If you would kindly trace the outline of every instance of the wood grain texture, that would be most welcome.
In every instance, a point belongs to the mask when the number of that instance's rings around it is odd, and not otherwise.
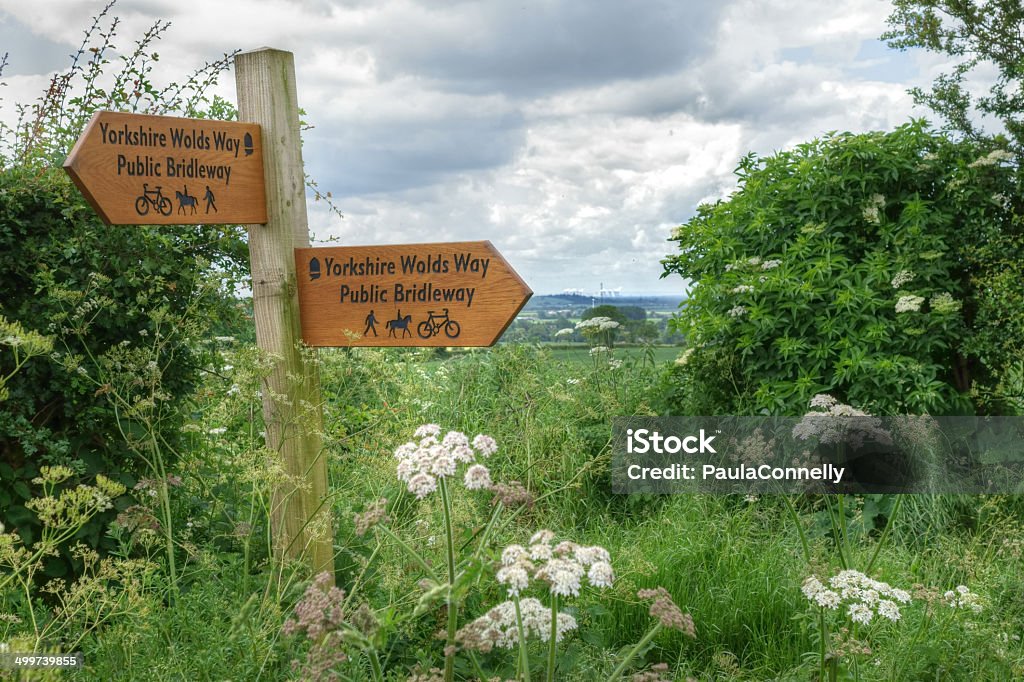
[[[303,341],[311,346],[493,346],[533,292],[489,241],[295,249]]]
[[[108,225],[238,224],[267,222],[262,146],[259,126],[255,124],[102,111],[95,113],[62,166],[88,201]]]
[[[252,224],[248,226],[255,325],[258,346],[276,360],[262,393],[267,447],[280,453],[289,480],[279,484],[273,495],[271,519],[276,555],[279,559],[305,559],[315,571],[333,571],[333,536],[327,485],[327,468],[321,440],[323,428],[319,380],[314,363],[305,357],[302,349],[293,249],[305,247],[309,244],[293,54],[269,48],[237,54],[234,61],[240,120],[257,122],[262,130],[267,207],[266,225]]]

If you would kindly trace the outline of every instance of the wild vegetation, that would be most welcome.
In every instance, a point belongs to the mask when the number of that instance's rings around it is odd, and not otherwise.
[[[262,391],[273,360],[257,350],[237,287],[247,269],[244,236],[233,227],[109,228],[101,225],[58,167],[91,111],[109,108],[231,118],[231,106],[205,94],[224,62],[209,64],[179,86],[149,82],[159,23],[119,62],[107,63],[118,24],[107,11],[97,19],[70,71],[4,135],[0,164],[0,622],[1,652],[82,653],[83,666],[62,676],[82,680],[595,680],[927,679],[1004,680],[1024,678],[1024,503],[1019,495],[613,495],[609,481],[611,416],[672,414],[801,414],[843,406],[880,415],[908,413],[1018,415],[1024,407],[1022,335],[1020,156],[1001,138],[959,139],[915,121],[888,133],[830,135],[769,157],[741,160],[739,189],[729,200],[705,207],[671,236],[681,249],[665,258],[666,270],[696,283],[673,324],[687,345],[666,361],[653,348],[621,348],[622,334],[645,336],[636,311],[597,309],[561,325],[578,345],[562,348],[524,342],[456,353],[398,349],[323,350],[315,357],[321,381],[335,555],[333,572],[313,575],[304,564],[274,561],[270,522],[273,491],[287,475],[263,436]],[[24,672],[20,679],[62,679],[53,670]]]

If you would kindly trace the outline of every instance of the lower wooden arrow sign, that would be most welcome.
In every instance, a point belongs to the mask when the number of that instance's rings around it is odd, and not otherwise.
[[[494,344],[532,295],[531,290],[489,241],[424,244],[295,249],[303,342],[311,346],[489,346]]]

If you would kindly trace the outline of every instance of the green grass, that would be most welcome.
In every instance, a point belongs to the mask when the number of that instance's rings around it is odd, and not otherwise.
[[[416,662],[439,666],[442,643],[432,637],[442,621],[437,608],[411,618],[422,570],[381,536],[355,534],[352,515],[380,496],[390,499],[391,526],[435,566],[444,566],[438,497],[418,502],[396,481],[393,451],[422,422],[495,437],[501,449],[488,462],[495,480],[523,482],[541,501],[496,532],[489,556],[458,617],[463,624],[505,598],[490,563],[505,545],[525,542],[536,529],[549,528],[564,538],[608,548],[617,574],[615,587],[605,592],[587,590],[567,604],[580,626],[560,647],[561,680],[601,680],[616,666],[622,651],[642,638],[652,622],[635,590],[662,585],[695,621],[697,640],[663,630],[637,664],[669,663],[672,679],[811,680],[817,677],[817,617],[799,589],[809,573],[826,577],[838,571],[837,555],[822,523],[820,499],[793,498],[811,546],[811,565],[803,557],[799,535],[781,498],[616,496],[610,493],[608,475],[610,417],[648,413],[660,370],[645,363],[640,349],[615,349],[618,367],[583,350],[508,345],[436,359],[432,352],[389,350],[328,351],[321,354],[326,438],[335,519],[337,580],[355,605],[364,601],[393,622],[380,656],[390,679],[404,679]],[[309,644],[279,631],[301,592],[304,573],[273,573],[264,542],[254,541],[247,556],[236,524],[252,510],[253,468],[246,455],[259,441],[258,401],[226,392],[233,380],[212,379],[196,408],[201,429],[182,461],[183,486],[174,495],[184,578],[181,595],[172,601],[160,585],[133,609],[90,631],[80,644],[89,666],[74,679],[148,680],[203,679],[275,680],[293,678],[290,663],[303,657]],[[880,623],[862,636],[872,647],[857,671],[863,680],[1020,679],[1024,657],[1018,636],[1024,629],[1024,591],[1019,574],[1024,548],[1024,503],[1014,498],[914,497],[908,498],[873,576],[909,590],[915,583],[943,590],[965,583],[986,598],[985,612],[976,617],[942,621],[948,610],[928,609],[923,599],[905,608],[900,623]],[[468,543],[491,511],[487,495],[460,491],[453,497],[456,537]],[[514,657],[503,652],[480,657],[491,674],[512,677]],[[877,533],[856,538],[855,564],[863,565],[878,543]],[[368,679],[367,659],[358,659],[345,670],[350,679]],[[679,349],[658,348],[658,362],[672,362]],[[257,515],[251,538],[266,534],[266,519]],[[546,652],[537,642],[530,655],[539,666]],[[469,679],[468,658],[459,655],[457,669]],[[227,426],[223,436],[205,436],[210,427]]]

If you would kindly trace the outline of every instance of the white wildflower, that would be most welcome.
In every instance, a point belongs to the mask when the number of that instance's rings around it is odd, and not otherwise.
[[[527,559],[529,554],[523,546],[516,544],[508,546],[502,553],[501,562],[504,566],[509,566],[518,562],[523,559]]]
[[[948,292],[942,292],[933,296],[929,302],[932,311],[941,314],[952,314],[960,311],[962,307],[962,303],[958,301]]]
[[[421,472],[411,477],[408,481],[408,491],[415,494],[418,499],[422,499],[437,489],[437,483],[435,478],[429,474]]]
[[[432,461],[430,469],[430,473],[439,478],[444,478],[453,476],[456,471],[457,464],[453,456],[440,446],[434,446],[442,451],[433,453]]]
[[[564,328],[555,332],[554,336],[559,338],[562,337],[571,336],[574,332],[574,328]]]
[[[761,270],[770,270],[779,267],[782,263],[782,261],[778,259],[772,259],[764,262],[761,266]]]
[[[445,448],[452,450],[458,447],[468,447],[470,443],[468,438],[464,433],[456,431],[450,431],[443,438],[442,443]]]
[[[441,429],[439,425],[430,423],[422,425],[415,430],[414,436],[418,438],[423,438],[431,436],[437,437],[440,433]]]
[[[847,612],[853,622],[858,622],[866,625],[871,622],[873,615],[873,611],[866,605],[858,603],[852,603],[849,607]]]
[[[614,578],[614,573],[610,564],[604,561],[597,561],[591,565],[588,574],[588,580],[592,586],[602,588],[611,588]]]
[[[973,592],[967,587],[963,585],[959,585],[953,590],[945,592],[944,597],[950,608],[955,609],[964,609],[969,610],[976,614],[981,613],[983,607],[981,599],[979,595]]]
[[[1013,155],[1004,150],[996,149],[990,152],[986,155],[978,158],[967,166],[973,168],[998,165],[1002,162],[1007,162],[1013,159]]]
[[[730,309],[727,314],[732,317],[739,317],[746,314],[748,312],[746,307],[738,305]]]
[[[605,548],[598,546],[591,546],[587,547],[579,546],[574,547],[574,558],[583,565],[588,566],[597,562],[610,562],[610,554]]]
[[[754,287],[750,285],[739,285],[730,290],[732,294],[754,293]]]
[[[591,356],[600,355],[611,351],[607,346],[596,346],[591,348],[589,352]]]
[[[551,545],[541,542],[540,543],[534,544],[529,548],[529,555],[532,560],[539,561],[545,561],[551,559],[553,555],[553,549]]]
[[[901,614],[898,606],[894,601],[886,600],[880,600],[877,605],[877,611],[879,615],[895,622],[901,619]]]
[[[679,355],[675,361],[675,364],[679,366],[685,366],[689,361],[695,350],[696,349],[692,348],[688,348]]]
[[[451,451],[452,456],[457,462],[464,463],[472,463],[476,460],[473,451],[469,446],[459,445]]]
[[[485,457],[492,455],[497,451],[497,444],[494,438],[488,435],[478,434],[473,440],[473,446],[479,454]]]
[[[506,586],[510,596],[516,596],[528,588],[529,582],[529,573],[524,565],[518,563],[508,566],[504,566],[496,573],[496,579],[498,583]]]
[[[891,285],[893,289],[898,289],[905,284],[913,280],[917,275],[912,271],[906,270],[898,271],[891,281]]]
[[[553,558],[538,570],[535,577],[549,583],[551,593],[560,596],[578,596],[581,585],[581,579],[584,573],[584,568],[577,562],[561,558]]]
[[[811,408],[822,408],[828,410],[838,404],[838,400],[829,394],[817,394],[811,399],[809,404]]]
[[[467,469],[464,478],[465,487],[469,490],[477,490],[490,488],[492,484],[489,470],[484,466],[480,464],[474,464]]]
[[[895,306],[895,313],[915,312],[919,311],[921,306],[925,299],[923,297],[914,295],[906,295],[899,298]]]
[[[406,459],[410,457],[419,449],[417,445],[411,441],[398,447],[394,452],[395,457],[400,460]]]

